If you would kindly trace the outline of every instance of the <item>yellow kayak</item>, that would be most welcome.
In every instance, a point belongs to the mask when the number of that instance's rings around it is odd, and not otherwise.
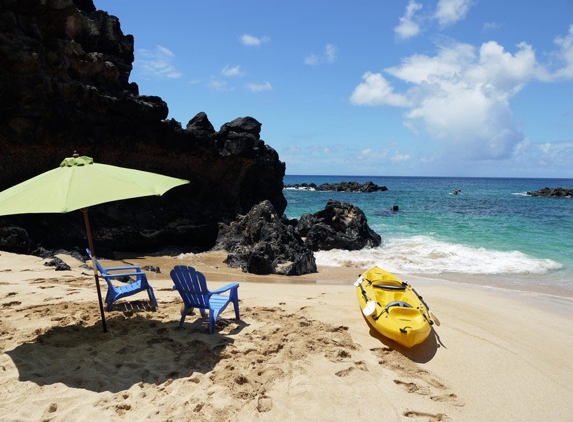
[[[398,277],[378,267],[374,267],[363,273],[355,283],[359,304],[366,319],[378,332],[404,346],[409,348],[421,343],[428,337],[435,318],[426,304],[409,283],[404,282]]]

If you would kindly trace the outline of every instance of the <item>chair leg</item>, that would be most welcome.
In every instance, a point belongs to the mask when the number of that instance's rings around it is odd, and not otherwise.
[[[152,289],[150,285],[147,289],[148,295],[151,303],[153,307],[157,308],[158,306],[156,299],[154,295],[153,289]]]
[[[234,300],[233,302],[235,313],[236,319],[239,320],[240,320],[240,313],[239,309],[238,300]]]
[[[184,321],[189,311],[190,307],[185,306],[182,312],[182,316],[180,321],[179,328],[182,328],[184,323]]]
[[[111,292],[108,292],[108,295],[106,297],[106,309],[109,313],[112,309],[112,305],[116,298],[114,295],[109,294]]]
[[[211,334],[215,333],[214,332],[216,321],[218,317],[218,313],[211,310],[209,312],[209,333]]]
[[[231,298],[231,302],[232,300],[234,306],[236,319],[239,320],[240,318],[240,314],[238,300],[238,293],[237,289],[233,289],[233,290],[230,294]]]

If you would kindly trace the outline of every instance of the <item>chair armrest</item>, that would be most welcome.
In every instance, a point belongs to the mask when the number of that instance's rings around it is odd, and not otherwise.
[[[141,275],[146,276],[146,273],[144,272],[138,271],[140,272],[121,273],[117,274],[110,274],[106,272],[101,276],[104,277],[115,278],[135,276]]]
[[[225,286],[215,290],[211,291],[210,290],[210,294],[217,294],[230,290],[234,289],[239,287],[239,283],[231,283],[227,285],[225,285]]]
[[[104,268],[104,271],[109,272],[107,271],[112,271],[123,270],[121,271],[130,270],[134,270],[138,272],[140,272],[142,271],[140,267],[138,266],[123,266],[119,267],[112,267]]]

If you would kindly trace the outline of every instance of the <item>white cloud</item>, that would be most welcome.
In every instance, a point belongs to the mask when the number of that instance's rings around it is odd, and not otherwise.
[[[414,21],[414,16],[417,11],[421,10],[423,6],[413,0],[410,0],[409,4],[407,5],[405,13],[403,17],[400,17],[400,24],[394,28],[396,35],[401,39],[408,39],[413,37],[417,35],[420,31],[420,25]]]
[[[327,44],[326,47],[325,52],[325,56],[326,62],[331,63],[332,63],[336,62],[337,56],[337,49],[334,45],[330,44]]]
[[[404,107],[408,105],[408,101],[406,97],[402,95],[393,93],[393,89],[389,82],[379,73],[375,74],[367,71],[362,77],[364,81],[356,87],[350,98],[350,102],[356,105],[367,105],[371,106],[382,105],[386,105]]]
[[[252,91],[252,92],[271,91],[273,88],[270,82],[265,82],[261,84],[250,83],[246,84],[246,88]]]
[[[240,70],[240,65],[235,66],[231,68],[228,64],[221,72],[224,76],[230,77],[235,76],[242,76],[246,74]]]
[[[401,40],[408,40],[418,35],[423,30],[422,26],[431,24],[436,22],[442,28],[453,25],[466,17],[475,0],[439,0],[433,14],[429,11],[424,14],[422,13],[423,5],[413,0],[409,0],[403,16],[399,18],[399,24],[394,29],[397,38]],[[491,29],[491,25],[486,27]]]
[[[340,150],[341,150],[340,145],[313,145],[309,147],[310,154],[314,159],[314,157],[339,154]]]
[[[556,54],[560,63],[564,63],[564,66],[555,73],[555,79],[573,79],[573,25],[570,25],[569,31],[567,35],[563,37],[556,37],[554,41],[560,49]]]
[[[573,26],[566,37],[557,37],[555,41],[559,49],[552,55],[560,59],[561,67],[552,72],[537,61],[532,47],[525,43],[520,43],[514,53],[508,52],[500,45],[493,41],[485,43],[478,49],[470,45],[442,39],[435,56],[413,55],[404,59],[400,65],[385,69],[384,73],[410,85],[409,89],[403,93],[395,92],[391,82],[381,73],[366,72],[350,96],[350,102],[357,105],[407,107],[404,124],[415,133],[426,133],[432,138],[446,143],[452,151],[461,158],[473,159],[496,160],[509,158],[523,146],[524,136],[514,122],[510,104],[511,98],[529,82],[573,78]]]
[[[493,31],[501,28],[502,26],[502,25],[495,22],[485,22],[483,25],[482,30],[485,32],[489,31]]]
[[[408,154],[400,154],[399,152],[395,151],[394,155],[391,157],[391,161],[396,162],[402,162],[410,160],[411,156]]]
[[[138,49],[137,52],[136,58],[134,66],[144,78],[156,78],[161,79],[165,78],[170,79],[176,79],[181,77],[182,73],[177,70],[175,64],[175,55],[168,49],[159,45],[158,44],[154,50]]]
[[[331,64],[336,62],[338,53],[338,50],[336,46],[332,44],[326,44],[324,53],[320,54],[321,55],[315,54],[311,54],[307,56],[304,60],[304,65],[316,66],[325,63]]]
[[[316,55],[314,54],[310,54],[312,55],[307,56],[304,61],[304,64],[313,66],[321,64],[320,63],[320,58]]]
[[[441,26],[450,26],[465,18],[470,8],[473,4],[473,0],[439,0],[434,17],[438,21]]]
[[[229,86],[227,81],[212,77],[208,84],[208,87],[216,91],[223,92],[230,91],[234,91],[235,89],[236,88],[232,87]]]
[[[532,143],[528,140],[525,140],[516,151],[514,161],[519,165],[522,170],[528,170],[530,174],[546,174],[549,172],[554,172],[562,175],[564,171],[571,174],[571,156],[573,156],[573,140],[569,141],[536,143]]]
[[[249,46],[259,46],[265,43],[266,43],[270,42],[270,38],[266,36],[259,38],[248,34],[244,34],[239,38],[241,43],[244,45]]]
[[[378,151],[368,148],[361,151],[360,152],[357,158],[357,161],[364,162],[364,161],[369,162],[373,161],[376,162],[382,162],[387,158],[388,154],[388,150],[378,150]]]

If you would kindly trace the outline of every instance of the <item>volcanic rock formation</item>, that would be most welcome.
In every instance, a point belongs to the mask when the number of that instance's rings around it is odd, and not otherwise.
[[[282,192],[285,166],[276,152],[260,138],[261,124],[252,117],[242,117],[225,124],[216,132],[204,112],[200,112],[184,127],[173,119],[168,120],[168,106],[160,97],[139,95],[137,84],[129,81],[134,59],[134,37],[123,34],[118,18],[96,8],[91,0],[0,0],[0,191],[57,166],[75,150],[97,162],[149,171],[186,179],[192,183],[167,192],[163,197],[143,198],[96,206],[89,210],[94,238],[100,250],[149,250],[167,245],[207,249],[215,244],[219,222],[228,223],[263,200],[268,200],[281,216],[287,203]],[[28,254],[39,245],[52,249],[63,248],[82,250],[86,245],[82,214],[78,211],[62,215],[29,215],[0,217],[0,249]]]

